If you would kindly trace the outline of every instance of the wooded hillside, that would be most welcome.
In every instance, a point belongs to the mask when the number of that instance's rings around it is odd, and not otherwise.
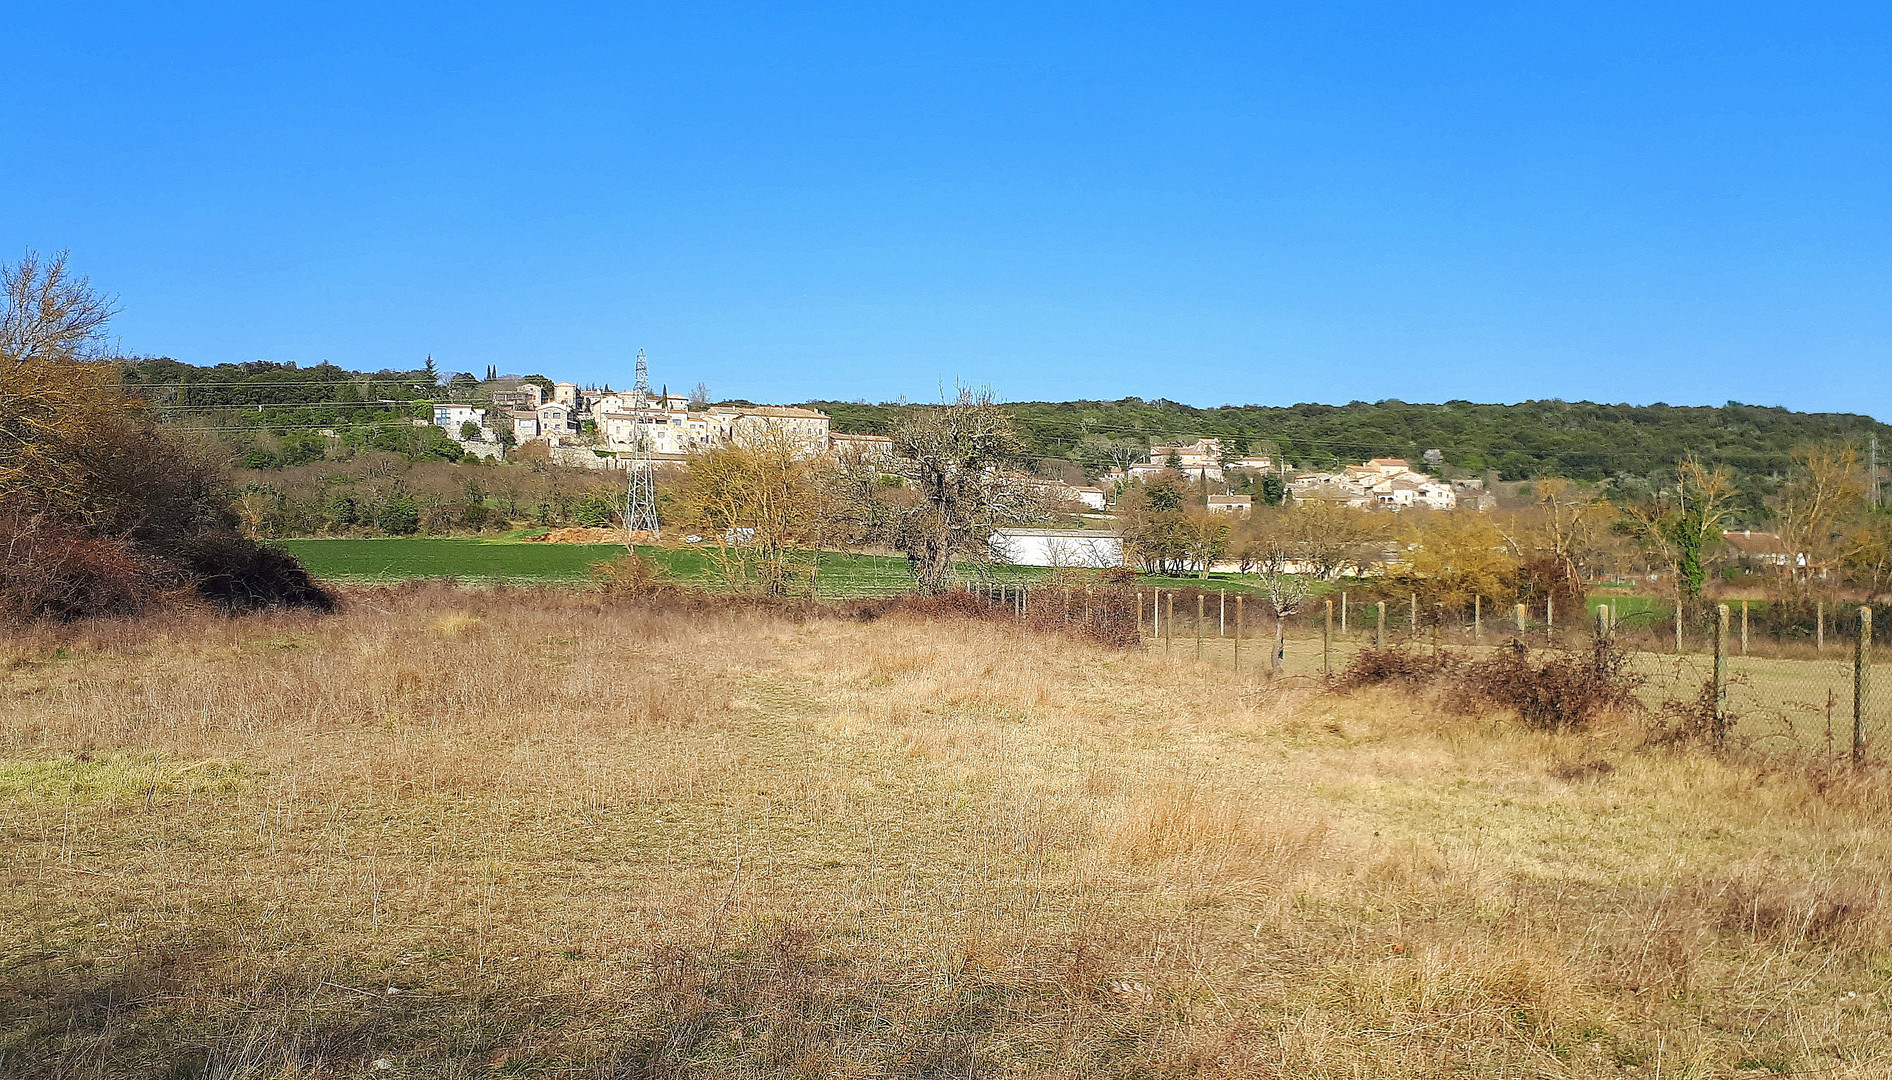
[[[1007,403],[1036,451],[1043,456],[1064,457],[1093,468],[1110,463],[1113,456],[1181,438],[1219,436],[1232,450],[1275,450],[1296,466],[1320,468],[1377,456],[1404,456],[1417,462],[1426,449],[1442,450],[1446,464],[1475,473],[1492,469],[1505,481],[1557,475],[1583,479],[1633,479],[1670,474],[1682,456],[1692,453],[1709,463],[1727,465],[1738,474],[1765,477],[1786,473],[1793,447],[1841,439],[1863,443],[1875,433],[1892,448],[1892,427],[1859,414],[1796,412],[1782,408],[1731,403],[1716,407],[1605,404],[1548,400],[1506,405],[1454,401],[1436,405],[1389,401],[1326,405],[1194,407],[1162,399],[1126,398],[1114,401],[1030,402]],[[815,401],[806,404],[830,413],[836,431],[878,433],[904,409],[902,405]]]

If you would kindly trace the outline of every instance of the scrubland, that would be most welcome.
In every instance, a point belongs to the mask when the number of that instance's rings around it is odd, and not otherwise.
[[[980,621],[609,601],[594,594],[421,587],[353,593],[341,615],[177,616],[21,632],[0,642],[0,1076],[1243,1076],[1274,1077],[1892,1076],[1892,848],[1885,773],[1646,747],[1632,717],[1580,734],[1548,734],[1382,689],[1347,694]]]

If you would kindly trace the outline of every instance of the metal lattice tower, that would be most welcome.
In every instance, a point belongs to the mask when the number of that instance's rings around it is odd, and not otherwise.
[[[627,467],[627,495],[625,511],[626,541],[628,546],[638,539],[641,533],[654,540],[659,527],[653,481],[654,464],[652,443],[648,429],[651,408],[647,361],[644,350],[640,349],[636,358],[635,382],[632,393],[633,435],[633,455]]]

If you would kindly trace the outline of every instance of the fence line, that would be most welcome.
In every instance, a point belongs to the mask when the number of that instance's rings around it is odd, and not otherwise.
[[[1802,644],[1776,642],[1761,650],[1753,634],[1751,611],[1736,603],[1716,606],[1699,624],[1682,618],[1683,634],[1676,636],[1674,612],[1626,612],[1608,601],[1594,602],[1580,619],[1562,618],[1553,604],[1532,610],[1517,604],[1506,623],[1488,622],[1477,604],[1470,619],[1456,625],[1439,605],[1424,613],[1412,598],[1392,609],[1381,600],[1366,605],[1344,594],[1338,602],[1328,597],[1283,621],[1288,676],[1323,680],[1337,675],[1359,650],[1374,646],[1443,649],[1477,655],[1516,645],[1560,655],[1588,648],[1597,634],[1605,634],[1628,654],[1628,668],[1642,683],[1636,696],[1653,717],[1666,708],[1695,708],[1707,701],[1710,737],[1762,749],[1774,747],[1826,753],[1837,759],[1861,760],[1892,745],[1892,680],[1873,680],[1874,613],[1869,606],[1837,614],[1821,608],[1818,640]],[[1239,593],[1232,612],[1218,600],[1218,610],[1205,613],[1202,590],[1155,589],[1136,592],[1137,628],[1148,646],[1180,662],[1174,639],[1180,634],[1199,642],[1194,659],[1239,676],[1265,676],[1272,665],[1251,663],[1241,646],[1258,636],[1272,639],[1274,619],[1265,609],[1249,614]],[[1178,613],[1177,592],[1196,592],[1199,604]],[[1363,605],[1372,608],[1370,621],[1346,613]]]

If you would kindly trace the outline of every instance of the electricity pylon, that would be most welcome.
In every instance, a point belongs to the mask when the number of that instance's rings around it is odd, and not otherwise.
[[[633,453],[627,468],[627,497],[625,511],[626,543],[628,548],[642,533],[648,539],[655,540],[659,527],[653,481],[654,464],[652,442],[649,431],[651,411],[647,361],[644,350],[640,349],[636,358],[635,381],[632,393],[633,437]]]

